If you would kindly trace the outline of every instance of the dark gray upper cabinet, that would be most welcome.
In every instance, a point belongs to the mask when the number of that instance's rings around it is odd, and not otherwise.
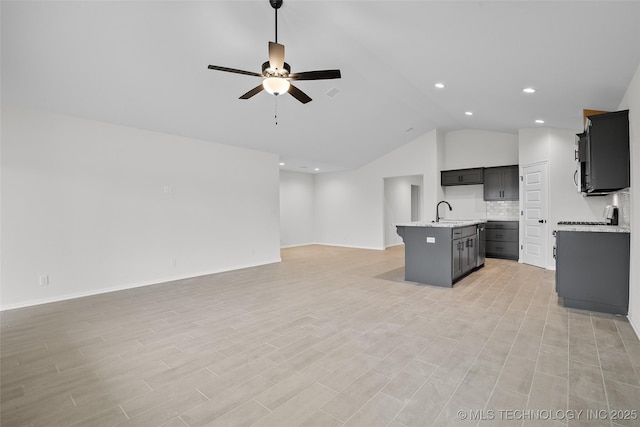
[[[441,186],[446,186],[462,185],[483,184],[483,168],[472,168],[470,169],[465,169],[441,171]]]
[[[519,200],[519,176],[518,165],[494,167],[484,169],[484,200],[489,201],[515,201]]]
[[[580,139],[579,148],[579,156],[581,179],[581,191],[589,194],[613,192],[630,186],[630,166],[628,110],[589,116],[589,124],[584,134],[578,135]]]

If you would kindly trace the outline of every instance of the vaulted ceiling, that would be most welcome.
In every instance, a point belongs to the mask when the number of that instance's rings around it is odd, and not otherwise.
[[[304,106],[288,94],[275,97],[263,92],[246,101],[237,98],[260,83],[260,78],[208,70],[209,64],[260,72],[267,55],[268,41],[274,40],[274,12],[268,1],[38,1],[1,1],[2,103],[32,108],[277,153],[291,170],[325,171],[356,168],[432,130],[479,129],[515,133],[522,128],[544,126],[581,130],[583,108],[615,111],[640,61],[640,1],[499,1],[320,1],[286,0],[278,13],[278,41],[286,46],[286,58],[293,72],[339,68],[343,79],[295,83],[314,100]],[[522,93],[526,86],[537,90],[532,94]],[[443,89],[434,88],[434,83],[444,83]]]

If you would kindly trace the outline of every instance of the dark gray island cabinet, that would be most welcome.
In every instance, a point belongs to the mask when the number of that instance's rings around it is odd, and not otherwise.
[[[446,221],[437,223],[416,222],[396,225],[397,232],[403,239],[405,246],[405,280],[425,284],[444,287],[452,287],[456,281],[467,274],[484,265],[484,221]]]

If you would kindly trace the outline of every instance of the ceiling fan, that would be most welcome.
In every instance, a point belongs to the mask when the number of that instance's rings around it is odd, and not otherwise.
[[[262,63],[262,73],[247,71],[231,68],[212,65],[207,66],[209,69],[253,76],[259,77],[263,77],[263,82],[259,85],[239,97],[239,99],[249,99],[263,90],[276,96],[287,92],[303,104],[309,103],[312,99],[306,94],[289,82],[297,80],[313,80],[334,79],[341,78],[340,70],[323,70],[291,73],[290,65],[284,61],[284,45],[278,43],[277,30],[277,11],[283,5],[283,0],[269,0],[269,2],[275,10],[275,42],[269,42],[269,61]]]

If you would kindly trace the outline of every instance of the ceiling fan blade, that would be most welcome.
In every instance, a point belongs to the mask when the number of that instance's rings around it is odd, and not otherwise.
[[[288,92],[295,98],[302,103],[305,104],[311,101],[313,99],[309,97],[309,96],[299,89],[293,85],[291,84],[289,89]]]
[[[270,66],[273,70],[277,69],[278,70],[282,70],[284,66],[284,57],[285,53],[284,49],[285,49],[284,45],[272,42],[269,42],[269,60]]]
[[[234,73],[247,75],[252,76],[262,77],[262,74],[257,73],[253,72],[236,69],[231,68],[212,65],[208,65],[208,69],[221,71]]]
[[[262,84],[258,85],[260,86],[257,86],[246,93],[239,97],[239,99],[248,99],[252,97],[262,91],[264,88]]]
[[[341,78],[341,74],[340,70],[324,70],[303,72],[295,73],[288,76],[289,80],[315,80],[332,79],[336,79]]]

